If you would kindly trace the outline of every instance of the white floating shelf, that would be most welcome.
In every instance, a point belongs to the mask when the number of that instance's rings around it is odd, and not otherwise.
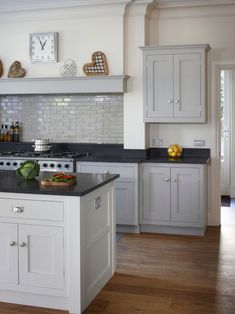
[[[4,95],[37,94],[88,94],[111,93],[125,93],[127,90],[127,83],[128,75],[116,75],[114,76],[106,76],[84,77],[77,77],[69,78],[59,77],[37,78],[18,78],[0,79],[0,95]]]

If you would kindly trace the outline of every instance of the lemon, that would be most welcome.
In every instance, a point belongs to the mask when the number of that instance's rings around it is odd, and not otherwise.
[[[171,155],[173,157],[177,156],[176,155],[176,152],[172,152]]]

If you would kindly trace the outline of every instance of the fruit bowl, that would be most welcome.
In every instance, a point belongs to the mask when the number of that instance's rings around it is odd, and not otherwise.
[[[168,149],[168,156],[174,158],[180,158],[182,156],[182,152],[183,150],[181,146],[177,144],[173,144],[169,146]]]

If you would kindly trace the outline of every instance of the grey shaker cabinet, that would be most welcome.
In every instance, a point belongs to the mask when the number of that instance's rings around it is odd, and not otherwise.
[[[163,122],[168,123],[173,122],[186,123],[191,122],[198,123],[205,122],[206,118],[205,109],[206,95],[205,91],[206,81],[206,53],[209,49],[209,45],[193,45],[189,46],[158,46],[142,47],[144,58],[144,122]]]
[[[206,167],[205,165],[185,165],[187,164],[177,165],[144,163],[142,167],[143,172],[142,189],[142,210],[140,222],[142,231],[174,233],[193,234],[204,234],[206,223]]]

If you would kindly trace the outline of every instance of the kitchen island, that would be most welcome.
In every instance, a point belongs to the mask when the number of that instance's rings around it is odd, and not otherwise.
[[[71,313],[79,314],[83,311],[111,277],[115,270],[115,224],[113,182],[119,176],[108,174],[77,174],[77,184],[69,187],[41,186],[40,181],[52,175],[48,173],[42,173],[37,179],[29,180],[24,180],[16,176],[15,171],[0,171],[0,302],[6,302],[67,310]]]

